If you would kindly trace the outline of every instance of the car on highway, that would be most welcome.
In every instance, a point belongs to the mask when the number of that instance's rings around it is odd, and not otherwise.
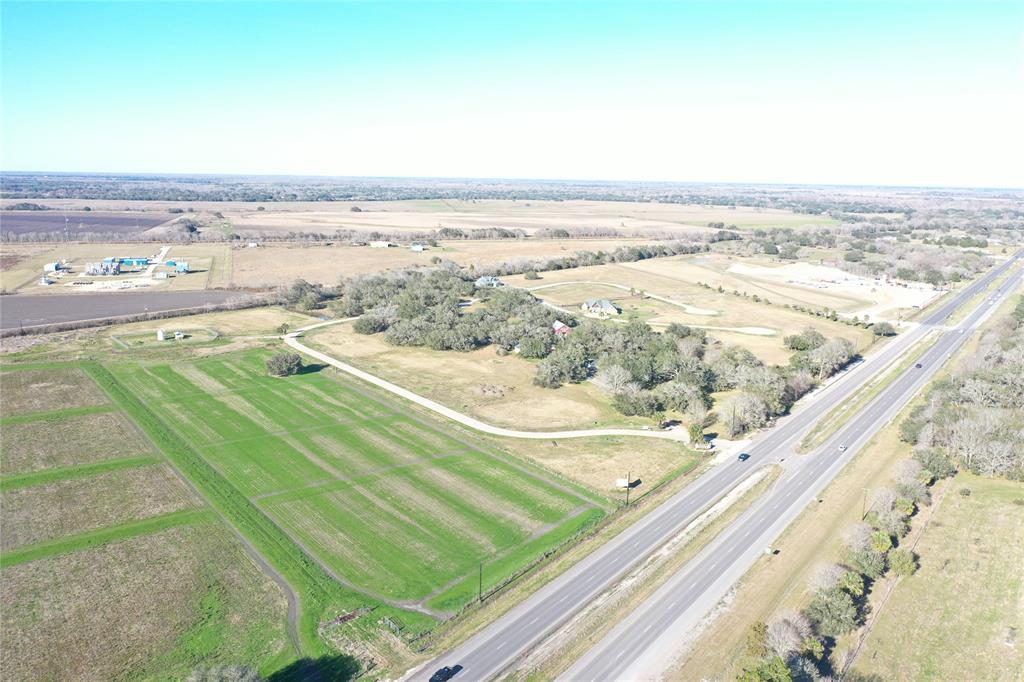
[[[738,460],[741,461],[745,461],[749,459],[751,454],[743,452],[745,453],[739,453]]]
[[[915,368],[919,369],[922,368],[922,364],[920,363],[916,363],[915,366]]]
[[[839,450],[841,451],[845,451],[847,449],[847,445],[845,444],[840,444],[839,446]]]
[[[456,676],[464,667],[460,665],[456,665],[454,666],[446,666],[438,670],[429,678],[429,682],[446,682]]]

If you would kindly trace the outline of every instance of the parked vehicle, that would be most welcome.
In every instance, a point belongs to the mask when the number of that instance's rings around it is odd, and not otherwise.
[[[738,460],[741,461],[745,461],[749,459],[751,454],[743,452],[745,453],[739,453]]]

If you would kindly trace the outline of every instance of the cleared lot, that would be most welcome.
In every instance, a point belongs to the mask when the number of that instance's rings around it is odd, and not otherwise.
[[[94,233],[134,233],[141,232],[174,219],[178,216],[148,212],[40,211],[13,211],[5,210],[0,213],[0,233],[24,234],[35,233],[62,232],[72,239],[81,234]]]

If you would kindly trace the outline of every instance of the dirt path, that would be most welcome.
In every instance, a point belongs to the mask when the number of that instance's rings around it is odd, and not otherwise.
[[[315,324],[285,335],[283,339],[287,345],[319,361],[392,393],[472,429],[502,437],[543,440],[603,436],[632,436],[663,439],[683,442],[687,442],[687,435],[683,430],[667,431],[648,431],[639,429],[611,428],[556,431],[523,431],[494,426],[448,407],[355,367],[305,345],[299,339],[301,334],[312,329],[348,321],[355,318],[346,318]]]

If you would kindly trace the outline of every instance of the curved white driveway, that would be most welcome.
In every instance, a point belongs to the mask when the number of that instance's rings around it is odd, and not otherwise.
[[[492,425],[469,416],[339,360],[305,345],[299,339],[300,334],[307,330],[348,321],[355,318],[348,318],[319,323],[288,334],[282,337],[287,345],[313,358],[424,407],[430,410],[478,431],[504,437],[541,440],[591,437],[600,436],[632,436],[663,439],[685,442],[688,434],[682,429],[667,431],[615,428],[605,428],[557,431],[525,431],[509,429]]]

